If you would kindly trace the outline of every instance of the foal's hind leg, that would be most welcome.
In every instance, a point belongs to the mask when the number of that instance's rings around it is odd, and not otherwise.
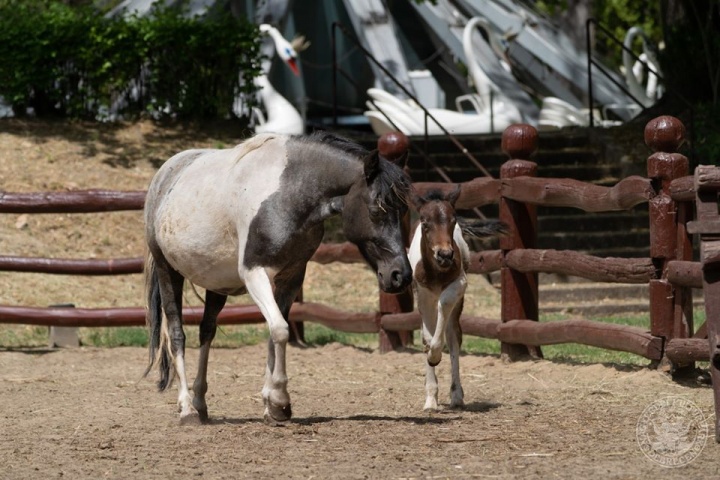
[[[197,411],[202,422],[208,421],[207,405],[205,399],[205,395],[207,391],[207,368],[211,343],[214,338],[217,327],[217,317],[225,304],[227,296],[216,293],[208,290],[206,294],[205,306],[202,321],[199,328],[200,350],[197,376],[193,385],[193,396],[192,405]]]
[[[185,345],[185,336],[182,325],[182,292],[184,279],[180,273],[176,271],[165,261],[156,259],[156,267],[160,288],[161,299],[167,327],[166,335],[170,345],[170,349],[179,383],[178,407],[180,411],[181,423],[192,417],[195,412],[191,404],[192,399],[189,391],[184,361]]]

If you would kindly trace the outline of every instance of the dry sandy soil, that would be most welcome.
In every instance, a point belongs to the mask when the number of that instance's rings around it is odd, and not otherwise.
[[[332,345],[316,348],[289,348],[288,372],[295,419],[284,428],[263,425],[261,390],[265,347],[215,348],[211,356],[208,400],[212,424],[200,426],[178,426],[174,390],[160,395],[153,386],[154,375],[141,380],[147,352],[137,348],[52,350],[0,347],[0,478],[325,478],[663,478],[696,479],[720,477],[719,449],[710,436],[701,454],[686,466],[668,470],[645,457],[636,440],[636,428],[646,406],[673,395],[695,403],[710,426],[713,410],[711,389],[696,382],[678,383],[651,369],[610,365],[581,365],[544,361],[505,363],[492,355],[466,355],[460,360],[467,404],[464,410],[448,410],[449,371],[446,359],[439,366],[442,412],[424,413],[423,358],[416,351],[381,355],[375,350]],[[0,191],[33,191],[93,188],[144,189],[158,165],[175,152],[188,147],[232,145],[242,138],[243,132],[224,129],[159,128],[149,123],[114,126],[13,121],[0,121]],[[78,258],[134,257],[142,253],[140,212],[99,215],[0,215],[0,254]],[[142,303],[142,279],[134,277],[81,279],[43,275],[0,273],[0,304],[43,306],[70,301],[81,307],[134,306]],[[378,293],[367,271],[358,266],[312,266],[307,298],[342,306],[346,310],[373,310]],[[478,279],[468,299],[470,313],[494,315],[498,297]],[[188,351],[189,372],[193,373],[198,351]],[[700,438],[690,433],[675,439]]]

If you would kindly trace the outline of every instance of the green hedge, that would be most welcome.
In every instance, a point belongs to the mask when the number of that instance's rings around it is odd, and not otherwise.
[[[37,116],[53,115],[77,118],[104,118],[112,105],[121,105],[119,113],[128,118],[148,113],[154,117],[170,116],[180,119],[226,118],[232,115],[233,100],[240,93],[249,94],[255,91],[252,79],[259,73],[260,47],[258,29],[247,21],[233,18],[228,14],[218,14],[202,19],[186,18],[178,8],[158,8],[145,17],[108,18],[89,7],[72,8],[57,1],[45,0],[0,0],[0,95],[11,104],[16,115],[21,115],[31,106]]]

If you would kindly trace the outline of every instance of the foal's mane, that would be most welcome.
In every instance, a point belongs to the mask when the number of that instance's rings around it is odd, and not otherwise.
[[[431,189],[424,194],[421,198],[426,201],[445,201],[446,197],[445,193],[441,190],[437,189]]]
[[[389,207],[395,209],[409,205],[411,182],[408,176],[400,167],[384,158],[380,157],[378,164],[378,171],[373,181],[378,193],[378,200],[382,208]],[[316,131],[311,134],[300,138],[309,143],[318,143],[351,155],[360,160],[375,152],[371,152],[362,146],[346,138],[324,131]]]

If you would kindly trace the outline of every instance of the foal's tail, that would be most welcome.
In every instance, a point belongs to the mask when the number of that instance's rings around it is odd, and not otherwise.
[[[146,323],[149,335],[149,365],[144,373],[146,377],[157,361],[160,375],[157,385],[160,391],[164,391],[171,385],[172,379],[171,375],[172,359],[169,349],[167,321],[162,309],[159,283],[154,258],[150,252],[146,252],[144,274],[145,272],[146,306]]]
[[[458,224],[462,231],[464,237],[478,238],[479,239],[506,235],[509,231],[508,225],[503,222],[494,220],[474,219],[458,217]]]

